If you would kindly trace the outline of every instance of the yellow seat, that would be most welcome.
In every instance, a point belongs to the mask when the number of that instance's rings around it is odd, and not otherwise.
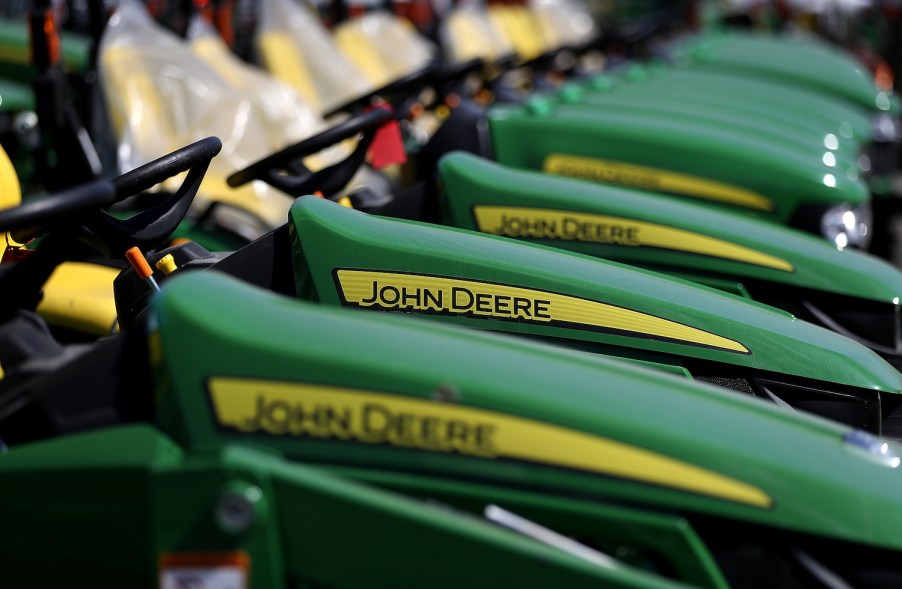
[[[586,5],[578,0],[531,0],[530,8],[541,28],[544,39],[546,50],[568,45],[577,45],[590,41],[596,37],[599,32],[594,20]]]
[[[257,42],[260,54],[264,67],[277,78],[294,88],[312,108],[319,112],[323,111],[320,97],[317,91],[309,69],[304,60],[297,51],[294,42],[286,32],[275,30],[258,34]]]
[[[525,60],[531,60],[541,55],[552,48],[547,46],[542,29],[535,15],[527,7],[508,5],[493,5],[488,8],[490,20],[502,34],[507,42],[514,47],[521,58]]]
[[[443,20],[441,33],[448,56],[454,62],[459,63],[478,58],[482,58],[490,62],[514,53],[515,49],[499,31],[489,18],[488,14],[485,10],[471,7],[453,9]]]
[[[340,52],[333,38],[313,11],[291,0],[260,0],[260,16],[255,43],[262,62],[267,70],[297,90],[320,115],[371,91],[373,87],[364,74]]]
[[[424,67],[433,59],[434,49],[408,22],[384,11],[376,11],[341,23],[334,31],[334,39],[340,51],[363,72],[372,87],[378,88]]]
[[[43,298],[37,309],[38,314],[51,326],[56,326],[97,337],[111,334],[117,317],[112,287],[113,281],[119,273],[118,269],[83,262],[67,262],[57,268],[45,285]]]

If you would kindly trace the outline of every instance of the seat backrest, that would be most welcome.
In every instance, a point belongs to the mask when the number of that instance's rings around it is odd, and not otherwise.
[[[257,29],[256,46],[262,64],[276,77],[295,88],[320,115],[374,89],[365,74],[343,54],[312,8],[289,0],[260,0],[260,17]]]
[[[514,48],[491,21],[486,10],[474,7],[461,7],[453,10],[444,17],[440,25],[440,34],[446,54],[446,58],[455,63],[459,63],[478,58],[482,58],[491,61],[501,58],[514,52]]]
[[[346,21],[337,26],[334,32],[335,41],[342,53],[364,73],[373,87],[380,87],[426,66],[434,57],[436,50],[434,46],[423,38],[408,21],[399,18],[385,11],[374,11]]]
[[[303,58],[299,55],[289,34],[283,31],[276,30],[260,31],[257,40],[257,45],[261,60],[265,68],[276,77],[293,88],[317,111],[322,111],[321,101],[310,72]]]
[[[224,149],[211,163],[195,201],[196,208],[202,208],[211,201],[227,202],[242,209],[273,227],[285,223],[290,200],[260,182],[236,190],[227,186],[225,179],[233,172],[272,152],[265,127],[254,113],[254,104],[196,55],[186,43],[154,23],[143,6],[135,2],[123,2],[105,30],[99,52],[100,76],[119,144],[120,167],[129,170],[202,137],[215,135],[223,141]],[[181,182],[181,176],[171,180],[175,187]]]
[[[513,45],[520,57],[525,60],[534,59],[551,48],[547,47],[540,25],[535,15],[524,6],[502,5],[493,5],[488,8],[490,20],[503,35],[507,42]]]
[[[531,0],[529,8],[539,24],[546,46],[546,50],[552,49],[565,45],[577,45],[590,41],[599,35],[598,28],[588,8],[579,0]]]

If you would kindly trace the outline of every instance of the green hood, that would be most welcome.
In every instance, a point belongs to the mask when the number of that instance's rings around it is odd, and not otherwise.
[[[449,223],[457,227],[524,239],[608,259],[663,269],[679,269],[726,276],[739,280],[760,280],[891,304],[902,298],[902,272],[878,258],[850,249],[841,251],[818,238],[763,221],[724,213],[705,207],[661,197],[651,193],[512,169],[470,154],[459,152],[444,157],[439,166]],[[570,222],[571,232],[542,230],[535,223],[546,215],[542,210],[577,214]],[[606,216],[595,223],[608,223],[606,232],[590,234],[585,226],[593,215]],[[516,223],[518,211],[524,221]],[[678,229],[672,233],[663,228]]]
[[[158,395],[158,413],[163,427],[190,450],[212,450],[226,443],[242,440],[274,449],[296,460],[404,473],[427,481],[455,477],[457,487],[504,493],[502,487],[540,490],[547,497],[585,497],[590,503],[623,502],[659,510],[706,514],[902,550],[902,512],[897,491],[900,473],[888,455],[873,455],[842,439],[851,434],[845,428],[696,383],[585,354],[397,317],[326,309],[272,295],[210,272],[175,279],[153,302],[153,356],[163,383]],[[447,437],[452,421],[457,435]],[[194,360],[202,347],[204,362]],[[413,236],[401,229],[398,238]],[[349,221],[348,230],[362,229]]]
[[[889,111],[886,94],[881,98],[872,76],[863,65],[849,55],[821,42],[783,37],[771,37],[735,31],[708,34],[693,40],[678,48],[676,58],[687,62],[685,67],[692,69],[720,71],[747,76],[754,76],[802,87],[806,87],[839,97],[862,108],[873,111]]]
[[[587,92],[583,86],[573,84],[565,86],[556,94],[542,95],[563,104],[583,106],[590,112],[640,113],[647,117],[668,119],[677,118],[692,125],[709,126],[774,143],[778,148],[791,148],[816,162],[822,162],[827,152],[832,153],[838,162],[830,166],[845,171],[857,172],[857,158],[862,150],[861,141],[842,137],[826,125],[804,119],[784,111],[772,110],[766,113],[760,113],[739,101],[732,101],[726,104],[706,102],[695,98],[688,100],[662,99],[657,93],[611,89],[606,92]]]
[[[824,129],[839,132],[844,136],[866,141],[872,136],[871,120],[875,113],[837,97],[814,89],[788,84],[781,81],[747,76],[737,73],[705,69],[687,69],[679,66],[669,67],[651,64],[650,68],[635,64],[611,74],[621,83],[616,85],[613,91],[619,93],[653,95],[670,100],[696,100],[714,105],[718,108],[728,108],[733,105],[746,105],[757,109],[764,119],[776,118],[780,112],[800,120],[828,126]],[[588,90],[596,88],[609,93],[611,89],[603,74],[601,88],[596,80],[591,80],[585,85]]]
[[[902,376],[872,352],[849,340],[765,306],[655,274],[580,255],[461,230],[369,216],[326,201],[302,197],[291,208],[289,225],[294,250],[297,292],[324,304],[421,314],[467,326],[551,338],[634,357],[646,354],[678,362],[695,359],[891,392],[902,390]]]
[[[532,169],[663,192],[786,223],[805,205],[826,207],[842,203],[857,205],[868,201],[869,193],[863,182],[849,179],[846,174],[802,156],[795,150],[775,147],[773,142],[740,135],[709,127],[701,127],[677,120],[647,117],[640,113],[588,112],[585,107],[544,103],[524,106],[494,107],[489,114],[493,151],[496,161],[513,167]]]

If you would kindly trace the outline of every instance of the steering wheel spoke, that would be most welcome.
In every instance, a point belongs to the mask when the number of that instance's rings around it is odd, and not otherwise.
[[[110,259],[122,259],[126,250],[135,245],[143,250],[155,248],[163,244],[175,230],[187,213],[193,200],[197,193],[212,159],[218,154],[222,147],[221,141],[215,137],[209,137],[182,148],[137,168],[114,179],[117,201],[124,200],[138,193],[149,189],[187,170],[187,175],[175,193],[168,198],[125,219],[118,218],[102,210],[95,211],[84,224],[89,231],[81,235],[81,239]]]

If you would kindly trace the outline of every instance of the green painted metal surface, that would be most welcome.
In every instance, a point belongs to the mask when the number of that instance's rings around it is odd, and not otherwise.
[[[302,297],[315,299],[327,305],[349,305],[419,314],[472,327],[597,344],[618,355],[633,356],[638,353],[691,357],[891,392],[902,390],[902,376],[872,352],[847,339],[770,308],[679,281],[662,280],[661,275],[537,245],[520,244],[509,239],[412,222],[373,217],[313,198],[301,198],[293,205],[290,216],[295,251],[297,291]],[[367,278],[366,271],[439,277],[445,280],[487,284],[490,291],[497,284],[535,291],[533,300],[555,294],[571,297],[561,305],[591,303],[582,320],[593,321],[594,313],[620,315],[634,311],[643,315],[630,318],[622,330],[595,329],[587,324],[515,320],[508,314],[456,312],[446,300],[443,310],[425,308],[412,302],[390,305],[381,297],[375,306],[342,298],[339,271],[360,271],[366,296],[382,288],[381,276]],[[690,339],[702,335],[693,331],[683,339],[652,336],[648,322],[656,319],[700,330],[739,344],[739,348],[728,349],[729,342],[719,339],[710,345]],[[603,310],[593,307],[594,301],[611,306]],[[398,285],[406,279],[395,276]],[[774,338],[775,331],[786,337]]]
[[[652,67],[632,66],[566,87],[554,94],[536,95],[524,106],[495,106],[489,113],[494,158],[504,164],[669,193],[788,224],[805,205],[828,206],[839,203],[860,204],[868,199],[868,187],[859,177],[858,156],[872,133],[872,112],[831,92],[805,83],[795,85],[761,76],[748,76],[714,68],[656,65]],[[712,180],[719,186],[689,187],[684,183]],[[573,164],[573,156],[603,160]],[[572,160],[554,166],[554,157]],[[643,170],[623,169],[623,165],[643,166]],[[690,176],[674,181],[672,174]],[[736,189],[750,193],[737,198]]]
[[[187,455],[165,435],[147,426],[128,426],[20,447],[0,457],[0,512],[6,525],[18,531],[0,538],[5,557],[0,576],[6,586],[69,585],[157,587],[178,558],[194,558],[221,555],[243,558],[249,587],[292,587],[299,583],[340,587],[418,587],[428,578],[430,586],[453,587],[482,583],[539,587],[557,583],[577,587],[603,586],[660,589],[682,586],[620,564],[603,567],[472,518],[354,483],[302,465],[285,461],[269,452],[231,445],[205,455]],[[239,528],[222,523],[223,501],[245,497],[251,511],[248,524]],[[492,567],[476,566],[490,560]]]
[[[596,501],[545,495],[531,491],[489,487],[484,485],[405,474],[336,467],[335,471],[350,478],[401,492],[454,504],[472,511],[478,511],[488,496],[519,514],[544,523],[553,529],[568,530],[584,541],[641,568],[661,569],[659,554],[663,555],[666,563],[674,568],[676,577],[696,587],[724,588],[729,586],[708,548],[687,519],[679,514],[649,511]]]
[[[880,99],[873,78],[864,66],[847,54],[816,40],[752,34],[740,31],[713,32],[694,39],[677,50],[677,58],[691,60],[693,69],[722,71],[749,76],[757,76],[799,86],[804,86],[837,96],[868,110],[885,111],[887,103]]]
[[[7,80],[0,80],[0,112],[4,111],[13,112],[34,109],[34,97],[32,89],[22,84]]]
[[[787,224],[802,204],[832,205],[839,203],[859,204],[868,201],[868,191],[863,182],[849,179],[846,174],[800,156],[794,150],[776,147],[773,143],[709,128],[700,128],[679,120],[653,119],[640,114],[597,112],[587,113],[585,108],[568,105],[547,105],[545,113],[529,106],[494,107],[489,114],[495,160],[512,167],[548,170],[546,160],[554,154],[592,158],[643,166],[655,170],[636,173],[616,170],[595,170],[591,164],[581,171],[562,172],[601,182],[627,183],[645,189],[666,192]],[[719,188],[703,198],[693,189],[677,192],[664,185],[660,172],[684,174],[753,192],[748,202],[730,201]]]
[[[165,375],[158,397],[161,425],[191,452],[211,450],[238,441],[268,446],[294,459],[363,470],[406,473],[410,480],[388,479],[397,488],[433,487],[440,496],[472,502],[480,487],[508,498],[523,490],[519,503],[535,511],[554,510],[553,496],[586,497],[589,502],[567,501],[559,521],[594,503],[625,500],[636,508],[646,505],[712,515],[896,549],[902,548],[896,487],[901,472],[876,456],[842,441],[848,429],[717,389],[620,363],[520,341],[445,328],[431,323],[375,314],[329,310],[284,299],[209,273],[174,280],[154,302],[158,372]],[[427,443],[414,431],[396,438],[362,436],[328,417],[327,407],[304,403],[307,387],[337,387],[324,403],[337,412],[353,391],[384,405],[412,402],[421,413],[409,420],[475,410],[497,422],[495,455],[443,450]],[[553,428],[537,447],[555,444],[561,429],[587,435],[595,443],[612,441],[715,472],[728,481],[668,477],[643,455],[632,474],[603,476],[577,468],[553,468],[553,462],[594,458],[565,452],[543,459],[528,453],[515,460],[505,459],[507,432],[529,421]],[[226,377],[247,384],[234,399],[263,412],[243,423],[231,422],[215,383]],[[296,391],[295,405],[278,419],[292,419],[295,425],[275,426],[264,403],[276,391]],[[644,475],[665,476],[654,484],[636,481]],[[702,485],[691,492],[672,487],[693,482]],[[203,346],[206,362],[196,362],[192,353]],[[538,492],[547,497],[544,503],[525,494]],[[604,461],[617,462],[617,448]],[[379,427],[402,427],[398,420]],[[524,438],[520,447],[536,449]]]
[[[582,105],[590,112],[599,111],[646,115],[653,118],[677,118],[695,125],[726,129],[741,135],[771,142],[783,148],[793,148],[817,162],[823,160],[825,153],[831,152],[838,162],[832,166],[844,171],[848,170],[857,171],[856,160],[861,150],[861,144],[858,140],[839,139],[839,133],[834,133],[837,147],[830,149],[825,144],[833,142],[826,138],[831,128],[815,121],[809,121],[783,111],[750,112],[746,105],[737,101],[725,103],[700,100],[696,97],[684,100],[674,99],[669,95],[663,96],[652,89],[643,93],[640,88],[617,91],[612,88],[605,92],[587,92],[583,86],[572,85],[563,87],[557,94],[544,94],[540,96],[569,105]]]
[[[635,82],[625,79],[625,75],[602,74],[589,79],[585,84],[577,87],[583,103],[603,108],[608,104],[640,104],[656,111],[712,116],[740,123],[746,126],[767,127],[769,132],[783,132],[799,137],[820,136],[825,143],[836,146],[835,150],[850,154],[857,154],[861,145],[871,134],[870,129],[858,128],[859,133],[866,133],[858,137],[850,124],[845,125],[835,120],[826,120],[810,111],[799,112],[797,108],[789,112],[772,107],[768,101],[757,101],[745,100],[740,96],[725,100],[710,91],[698,91],[690,85],[672,85],[666,89],[666,95],[660,90],[656,91],[642,80]],[[719,79],[724,85],[729,82],[729,76]]]
[[[872,130],[870,123],[873,113],[829,94],[775,80],[751,77],[720,71],[685,69],[678,66],[664,69],[643,69],[644,75],[636,76],[630,68],[617,78],[623,82],[615,87],[614,92],[633,93],[653,93],[663,100],[683,100],[690,98],[720,103],[720,109],[735,105],[757,105],[765,120],[776,115],[768,114],[781,112],[801,121],[815,122],[826,126],[825,130],[836,132],[863,140],[870,139]]]
[[[456,227],[514,237],[639,266],[694,272],[701,276],[727,276],[736,281],[754,279],[892,304],[902,296],[902,272],[883,261],[851,249],[842,251],[815,237],[776,225],[625,188],[595,184],[523,170],[515,170],[463,152],[446,155],[439,165],[445,196],[446,221]],[[508,213],[496,225],[494,215],[479,223],[482,207],[496,207]],[[567,221],[534,211],[561,211],[571,215]],[[534,222],[542,217],[557,219],[555,227]],[[654,234],[662,227],[675,228],[686,232]],[[701,235],[715,240],[694,242]],[[604,216],[594,220],[584,214]],[[734,251],[728,244],[742,246]]]

